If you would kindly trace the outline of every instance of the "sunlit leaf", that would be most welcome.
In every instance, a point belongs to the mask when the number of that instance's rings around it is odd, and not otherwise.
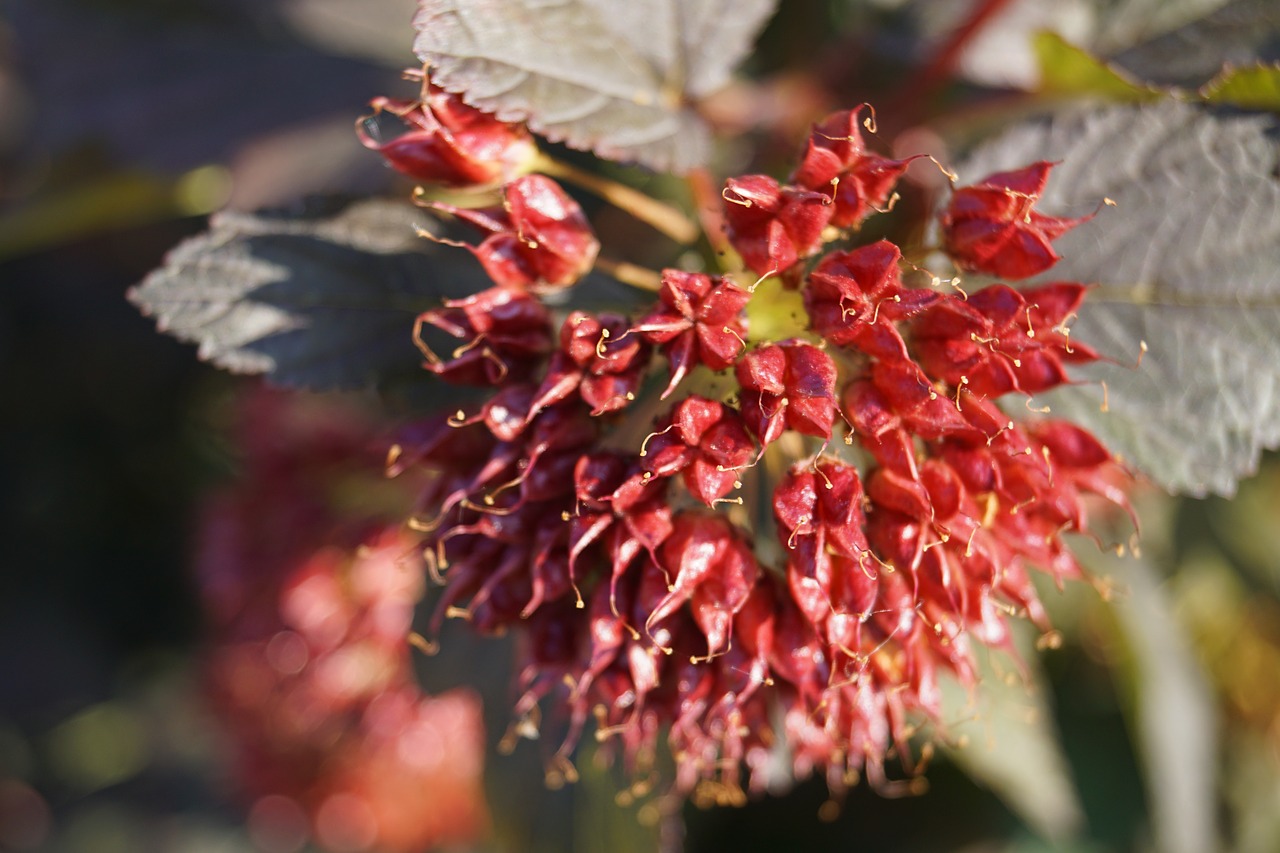
[[[527,121],[532,129],[550,138],[614,159],[638,161],[655,169],[683,171],[703,163],[709,151],[709,131],[694,109],[697,101],[724,85],[774,8],[772,0],[489,0],[421,0],[415,23],[418,33],[414,48],[420,58],[431,65],[434,80],[446,88],[463,93],[467,101],[506,120]]]
[[[1039,209],[1059,216],[1087,213],[1106,196],[1118,203],[1055,243],[1064,260],[1040,278],[1099,282],[1074,325],[1072,335],[1099,348],[1116,360],[1082,369],[1078,378],[1092,382],[1058,390],[1048,397],[1053,413],[1086,425],[1127,460],[1168,489],[1196,494],[1233,492],[1237,478],[1255,471],[1261,449],[1280,445],[1280,237],[1280,149],[1269,116],[1220,115],[1178,102],[1078,112],[1017,127],[977,151],[960,172],[965,181],[1041,159],[1059,160]],[[1150,348],[1137,368],[1142,341]]]
[[[1145,101],[1160,98],[1162,93],[1130,78],[1120,71],[1082,48],[1072,44],[1056,33],[1046,31],[1037,34],[1032,40],[1040,66],[1040,92],[1047,95],[1090,96],[1120,101]]]
[[[1043,30],[1034,37],[1034,46],[1040,67],[1040,93],[1045,95],[1093,97],[1122,102],[1147,102],[1174,95],[1181,98],[1257,110],[1280,111],[1280,64],[1253,64],[1242,68],[1228,67],[1197,91],[1163,89],[1139,80],[1123,68],[1069,42],[1057,33]]]
[[[210,230],[178,246],[155,272],[131,293],[132,300],[170,335],[199,344],[201,357],[234,372],[264,374],[281,385],[322,389],[382,384],[391,375],[415,371],[420,360],[410,337],[416,314],[439,304],[441,297],[462,295],[487,287],[487,279],[464,251],[437,246],[415,236],[414,224],[426,224],[426,215],[409,204],[374,200],[345,205],[325,203],[295,215],[222,213],[212,218]]]
[[[1229,69],[1204,86],[1201,94],[1208,102],[1232,105],[1250,109],[1280,112],[1280,65],[1259,65]]]

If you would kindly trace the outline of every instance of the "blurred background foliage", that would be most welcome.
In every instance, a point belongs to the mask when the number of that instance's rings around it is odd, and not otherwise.
[[[205,702],[199,673],[205,620],[191,568],[200,514],[213,491],[233,482],[244,457],[232,436],[238,399],[252,383],[200,365],[191,349],[160,335],[123,297],[177,241],[202,229],[211,210],[286,205],[309,194],[403,192],[405,187],[356,141],[350,126],[371,96],[406,91],[397,70],[411,61],[410,0],[6,0],[0,11],[0,425],[0,849],[85,853],[290,851],[303,842],[253,831],[233,781],[226,736]],[[993,660],[988,705],[975,711],[960,696],[924,796],[890,800],[859,787],[834,815],[817,781],[738,809],[686,810],[686,850],[962,850],[967,851],[1280,850],[1280,461],[1270,456],[1235,499],[1178,500],[1144,494],[1141,556],[1092,559],[1112,601],[1084,583],[1046,597],[1064,638],[1060,649],[1027,652],[1028,675]],[[872,100],[881,112],[882,138],[929,149],[939,158],[1051,97],[1114,86],[1071,60],[1034,33],[1046,28],[1146,79],[1198,87],[1226,60],[1278,57],[1280,25],[1229,29],[1222,12],[1269,14],[1266,3],[1025,0],[1009,4],[955,60],[955,79],[921,74],[974,4],[942,0],[786,2],[746,66],[747,78],[707,105],[723,129],[749,133],[728,146],[725,169],[738,168],[759,143],[755,162],[784,164],[809,123],[829,108]],[[485,698],[487,799],[492,826],[477,850],[647,850],[672,828],[652,809],[616,805],[617,778],[582,758],[583,781],[558,792],[544,788],[539,752],[528,745],[505,757],[492,748],[509,724],[508,649],[449,628],[441,655],[414,661],[428,692],[470,683]],[[387,402],[357,393],[338,405],[390,422]],[[1205,19],[1229,34],[1207,42],[1184,28]]]

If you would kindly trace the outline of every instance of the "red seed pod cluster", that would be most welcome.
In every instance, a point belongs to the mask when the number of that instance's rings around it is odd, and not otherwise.
[[[593,267],[600,246],[580,206],[552,178],[530,173],[541,161],[535,141],[525,127],[504,122],[464,103],[461,97],[424,80],[420,97],[414,101],[381,97],[370,102],[375,112],[357,122],[356,131],[363,145],[379,152],[393,168],[425,184],[459,190],[487,191],[500,187],[501,203],[493,206],[461,207],[429,199],[419,201],[426,207],[459,220],[483,235],[475,246],[442,239],[438,241],[470,249],[494,283],[513,290],[544,293],[572,286]],[[380,139],[375,119],[385,112],[400,119],[405,132],[386,140]],[[411,69],[405,77],[420,78],[422,73]]]
[[[827,228],[842,230],[857,228],[868,215],[889,205],[894,186],[913,158],[894,161],[867,151],[858,120],[860,109],[835,113],[813,128],[800,164],[786,186],[767,176],[753,175],[728,180],[724,191],[726,227],[729,239],[749,269],[760,276],[779,274],[790,276],[797,262],[816,254],[828,240]]]
[[[1010,280],[1020,280],[1047,270],[1061,259],[1050,244],[1054,240],[1090,217],[1070,219],[1047,216],[1032,208],[1044,191],[1053,163],[1042,161],[1019,170],[992,174],[976,184],[956,190],[942,218],[947,253],[961,269],[985,273]]]
[[[751,294],[728,278],[713,278],[707,275],[665,269],[662,275],[659,306],[640,321],[635,330],[651,343],[659,346],[671,365],[671,380],[662,397],[667,398],[690,370],[701,364],[713,370],[722,370],[732,365],[745,346],[746,325],[741,315]]]
[[[974,683],[978,646],[1011,649],[1009,615],[1020,613],[1048,632],[1048,620],[1029,578],[1035,568],[1062,580],[1083,575],[1061,536],[1087,530],[1091,496],[1126,507],[1119,466],[1095,438],[1072,424],[1042,418],[1013,421],[996,402],[1010,394],[1016,411],[1034,414],[1029,397],[1067,382],[1066,366],[1098,358],[1066,328],[1088,288],[1066,281],[1017,290],[998,283],[972,293],[939,289],[937,276],[912,276],[899,248],[888,241],[827,252],[827,243],[886,206],[909,161],[888,160],[866,151],[857,110],[835,114],[816,126],[788,185],[760,175],[729,180],[724,195],[728,235],[755,275],[780,275],[799,290],[804,316],[779,341],[753,336],[743,313],[750,302],[771,297],[724,276],[665,270],[655,305],[635,317],[570,310],[553,345],[553,322],[528,292],[495,274],[496,287],[423,317],[460,341],[451,360],[428,359],[431,372],[493,387],[489,401],[410,428],[401,436],[391,473],[422,469],[431,478],[412,525],[423,532],[435,579],[443,585],[434,620],[461,616],[487,634],[519,629],[523,638],[516,733],[559,726],[550,758],[555,779],[572,776],[571,752],[589,726],[639,779],[653,772],[663,740],[676,757],[677,791],[729,803],[760,789],[783,756],[797,777],[819,772],[838,790],[860,774],[887,788],[889,754],[911,772],[910,734],[940,712],[940,676]],[[1041,164],[957,190],[943,222],[954,261],[962,268],[1029,276],[1064,223],[1033,211],[1049,167]]]
[[[915,157],[899,160],[888,159],[867,150],[861,127],[874,128],[874,118],[858,119],[863,110],[859,109],[836,112],[814,127],[806,146],[801,162],[791,179],[794,184],[810,190],[831,192],[833,207],[830,224],[841,229],[855,228],[872,213],[887,207],[897,182]]]
[[[541,303],[528,294],[513,289],[493,288],[463,299],[447,300],[441,308],[425,312],[418,317],[414,339],[426,359],[424,367],[439,377],[454,383],[476,385],[496,385],[528,375],[541,357],[551,352],[553,341],[549,327],[550,315]],[[421,337],[423,326],[430,326],[461,342],[445,359],[437,355]]]
[[[415,684],[407,637],[425,584],[417,547],[403,525],[350,519],[329,504],[335,485],[369,470],[353,464],[372,443],[360,425],[341,422],[332,410],[313,411],[264,392],[246,399],[242,446],[247,449],[244,479],[206,507],[198,567],[210,635],[202,667],[212,710],[227,732],[235,776],[248,807],[250,833],[257,838],[291,839],[290,846],[301,847],[309,837],[324,850],[372,849],[412,853],[434,845],[472,843],[484,833],[487,820],[481,784],[484,738],[478,698],[463,690],[428,697]]]

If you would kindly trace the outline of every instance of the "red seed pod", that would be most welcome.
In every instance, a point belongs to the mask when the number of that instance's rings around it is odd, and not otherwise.
[[[875,331],[889,332],[890,325],[925,310],[940,298],[940,294],[929,290],[904,288],[898,266],[902,255],[897,246],[884,240],[850,251],[834,252],[826,256],[810,274],[804,292],[804,301],[813,329],[833,344],[864,348],[874,355],[879,355]],[[892,342],[890,349],[900,349],[900,342]]]
[[[926,440],[934,440],[954,434],[976,435],[974,429],[954,400],[942,394],[915,362],[909,360],[893,361],[882,360],[874,364],[871,371],[872,382],[881,393],[887,404],[910,432]]]
[[[860,127],[861,108],[834,113],[815,126],[808,140],[802,161],[790,180],[803,189],[833,195],[834,211],[829,224],[841,229],[856,227],[870,214],[887,206],[894,187],[915,157],[899,160],[884,158],[866,150]]]
[[[667,481],[660,478],[645,478],[634,460],[615,453],[595,453],[580,458],[575,469],[576,511],[571,521],[570,569],[592,545],[602,545],[612,566],[610,594],[616,600],[622,577],[643,550],[656,560],[656,549],[672,531],[672,510],[666,499]]]
[[[415,339],[426,358],[426,369],[446,380],[463,384],[496,385],[529,375],[551,349],[550,320],[548,312],[535,298],[513,290],[495,287],[462,299],[446,300],[442,308],[425,312],[418,317]],[[422,339],[420,331],[423,324],[434,327],[463,342],[447,359],[440,358]]]
[[[494,281],[504,287],[543,293],[565,288],[575,283],[592,268],[599,250],[599,243],[579,205],[551,179],[541,175],[525,175],[504,186],[504,204],[502,208],[465,209],[433,201],[429,207],[448,213],[487,234],[478,246],[468,246]]]
[[[823,244],[822,235],[834,211],[830,195],[778,184],[773,178],[761,174],[729,179],[723,192],[725,221],[728,237],[748,268],[760,276],[784,273],[800,260],[817,252]]]
[[[1098,354],[1087,345],[1071,341],[1065,323],[1076,312],[1087,290],[1084,285],[1064,282],[1017,290],[1004,285],[993,285],[971,294],[966,301],[948,296],[915,322],[911,330],[921,364],[935,376],[955,386],[964,385],[971,394],[993,398],[1012,391],[1032,394],[1051,389],[1069,380],[1063,363],[1082,363],[1097,360]]]
[[[818,551],[836,554],[862,564],[868,559],[864,530],[865,520],[862,507],[864,495],[860,478],[855,468],[830,459],[824,459],[816,463],[796,463],[774,490],[773,509],[778,525],[778,537],[790,551],[810,540]]]
[[[895,412],[883,393],[870,380],[860,379],[849,383],[842,391],[841,400],[843,412],[854,428],[857,438],[882,466],[905,472],[915,472],[915,450],[912,436],[905,427],[899,414]]]
[[[1049,451],[1054,464],[1073,469],[1084,469],[1098,467],[1112,460],[1112,455],[1095,437],[1082,428],[1064,421],[1047,421],[1031,425],[1029,429],[1035,439]]]
[[[837,370],[830,356],[814,345],[799,341],[789,341],[759,348],[747,354],[737,365],[736,375],[741,388],[741,407],[744,423],[763,445],[771,444],[787,429],[829,440],[836,410],[835,389]]]
[[[722,403],[698,396],[690,396],[675,407],[665,425],[650,437],[641,453],[644,469],[652,477],[669,477],[680,472],[688,489],[699,500],[712,507],[738,485],[738,472],[748,463],[755,451],[755,445],[748,434],[738,413]]]
[[[1048,269],[1061,259],[1049,243],[1092,216],[1072,219],[1048,217],[1032,209],[1042,194],[1053,163],[1042,161],[1019,170],[992,174],[975,184],[955,190],[950,203],[941,216],[946,251],[961,269],[984,273],[1010,280],[1020,280]]]
[[[375,114],[360,119],[355,126],[362,145],[382,154],[393,168],[420,181],[458,188],[485,186],[511,180],[528,170],[537,154],[536,145],[526,128],[502,122],[464,103],[459,96],[428,84],[421,100],[413,101],[380,97],[370,102]],[[405,133],[385,141],[377,138],[376,117],[383,112],[396,116],[405,126]]]
[[[687,600],[691,603],[695,621],[707,640],[709,656],[724,650],[728,644],[733,617],[744,607],[759,570],[751,547],[727,520],[719,515],[685,512],[676,515],[673,531],[661,547],[661,563],[673,580],[669,591],[648,616],[646,625],[656,623],[671,615]]]
[[[567,399],[576,392],[591,407],[593,416],[625,408],[634,397],[651,355],[651,347],[639,336],[628,333],[628,320],[620,315],[605,313],[597,315],[576,311],[567,317],[561,329],[560,347],[551,362],[531,410],[533,414]]]
[[[662,285],[659,292],[660,304],[631,330],[660,347],[671,365],[671,381],[661,397],[668,397],[688,371],[700,363],[716,371],[729,367],[743,350],[746,325],[742,312],[751,294],[727,278],[667,269],[662,272]]]

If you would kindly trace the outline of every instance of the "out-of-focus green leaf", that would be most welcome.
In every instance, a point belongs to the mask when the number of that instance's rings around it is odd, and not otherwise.
[[[1280,849],[1280,774],[1276,765],[1274,741],[1254,731],[1233,731],[1228,735],[1229,745],[1228,772],[1224,778],[1225,796],[1232,812],[1234,850],[1251,853],[1261,853]]]
[[[1015,628],[1026,673],[1025,679],[1010,671],[1000,671],[990,655],[982,657],[981,683],[971,696],[952,679],[943,681],[945,718],[972,720],[956,727],[948,734],[963,737],[963,746],[947,747],[950,757],[971,777],[992,790],[1033,829],[1053,841],[1065,841],[1082,828],[1083,813],[1047,699],[1048,692],[1028,623],[1018,623]],[[1005,661],[1012,670],[1013,661]]]
[[[1218,849],[1215,800],[1218,720],[1212,693],[1193,651],[1188,629],[1175,618],[1173,602],[1154,566],[1145,558],[1123,559],[1096,557],[1096,564],[1120,583],[1124,591],[1112,605],[1132,662],[1136,703],[1134,725],[1148,793],[1155,849],[1169,853],[1195,853]]]
[[[1280,597],[1280,526],[1276,522],[1280,515],[1280,465],[1265,465],[1261,475],[1243,483],[1238,494],[1230,501],[1213,501],[1207,507],[1209,521],[1223,550],[1238,568],[1275,596]]]
[[[1100,51],[1111,52],[1156,39],[1163,35],[1194,24],[1213,14],[1230,0],[1085,0],[1085,4],[1094,10],[1096,32],[1092,46]]]
[[[1034,35],[1033,44],[1040,66],[1040,92],[1047,95],[1068,96],[1087,96],[1122,101],[1147,101],[1157,99],[1164,94],[1133,79],[1085,50],[1070,43],[1057,33],[1045,31]]]
[[[48,743],[51,762],[63,782],[85,791],[94,791],[133,777],[142,771],[149,761],[145,732],[137,716],[123,704],[108,702],[90,708],[61,723],[50,733]]]
[[[636,806],[631,790],[619,784],[622,774],[615,769],[604,766],[597,755],[597,749],[592,745],[581,749],[576,763],[581,775],[575,795],[575,817],[574,836],[577,849],[587,850],[596,849],[620,853],[643,853],[659,849],[658,828],[661,816],[659,801],[649,793],[649,801]]]
[[[1270,851],[1280,849],[1280,762],[1273,747],[1277,723],[1280,719],[1280,644],[1274,634],[1280,607],[1276,599],[1249,589],[1231,565],[1213,552],[1198,552],[1180,567],[1173,583],[1180,623],[1189,631],[1208,675],[1215,681],[1220,704],[1228,718],[1220,728],[1224,735],[1224,764],[1219,776],[1229,809],[1234,851]],[[1242,537],[1254,532],[1251,525],[1236,531]],[[1227,506],[1233,509],[1240,504],[1239,500]],[[1274,528],[1274,513],[1269,523]]]
[[[1249,67],[1228,69],[1201,89],[1201,96],[1210,103],[1226,104],[1250,109],[1280,112],[1280,64],[1265,65],[1260,64]]]
[[[37,198],[0,217],[0,258],[41,250],[101,231],[138,225],[177,215],[179,208],[172,184],[156,176],[137,172],[107,174],[95,181]]]
[[[1244,66],[1260,61],[1280,59],[1280,5],[1273,0],[1233,0],[1224,4],[1218,0],[1196,0],[1202,8],[1174,29],[1162,32],[1158,30],[1140,42],[1131,41],[1097,45],[1115,63],[1140,79],[1154,83],[1192,88],[1200,86],[1220,72],[1225,64]],[[1158,13],[1161,6],[1194,5],[1183,0],[1176,4],[1167,0],[1139,0],[1146,5],[1148,14]]]
[[[1071,334],[1116,359],[1079,370],[1078,377],[1091,383],[1064,387],[1044,397],[1056,416],[1064,416],[1091,429],[1115,452],[1167,489],[1195,494],[1233,492],[1237,478],[1256,470],[1261,449],[1280,445],[1280,213],[1280,147],[1270,115],[1226,115],[1172,100],[1154,104],[1083,110],[1017,126],[979,150],[958,170],[965,181],[1038,160],[1060,160],[1038,209],[1056,215],[1086,214],[1107,196],[1118,204],[1059,239],[1055,245],[1064,260],[1039,278],[1100,283],[1085,302]],[[1140,359],[1143,341],[1150,350]]]

